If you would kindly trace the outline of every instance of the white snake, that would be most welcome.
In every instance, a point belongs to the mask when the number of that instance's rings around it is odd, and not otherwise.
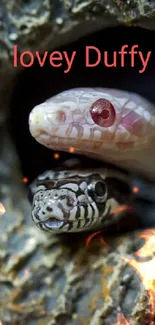
[[[151,181],[155,181],[155,111],[153,105],[143,98],[135,94],[114,89],[94,88],[77,88],[62,92],[43,103],[34,107],[29,117],[29,124],[31,135],[40,143],[48,148],[61,151],[69,151],[69,147],[74,147],[75,153],[79,153],[116,166],[138,174]],[[48,171],[39,176],[37,181],[33,185],[33,198],[32,217],[34,222],[40,227],[45,230],[55,232],[69,232],[98,229],[103,227],[111,222],[109,216],[114,207],[121,203],[126,202],[130,192],[126,175],[114,169],[104,167],[102,168],[93,170],[88,168],[84,170]]]

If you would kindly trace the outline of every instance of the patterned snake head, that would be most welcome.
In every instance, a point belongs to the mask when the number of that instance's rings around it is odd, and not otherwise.
[[[32,207],[32,218],[36,225],[43,230],[50,232],[60,233],[63,232],[75,232],[101,228],[114,221],[119,216],[112,216],[109,220],[109,215],[115,207],[129,198],[130,190],[127,181],[127,176],[118,172],[107,169],[98,169],[95,171],[89,170],[61,171],[57,172],[51,171],[47,171],[38,177],[32,186],[32,192],[34,193]]]

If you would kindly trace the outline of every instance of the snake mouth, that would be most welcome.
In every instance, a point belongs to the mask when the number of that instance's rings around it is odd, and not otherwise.
[[[66,223],[67,222],[58,219],[54,217],[52,217],[48,218],[46,221],[40,221],[39,224],[43,226],[43,225],[48,229],[54,230],[55,229],[59,229],[65,225]]]

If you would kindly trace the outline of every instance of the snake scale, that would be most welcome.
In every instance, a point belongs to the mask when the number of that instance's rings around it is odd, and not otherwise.
[[[64,91],[54,96],[43,103],[34,107],[30,113],[29,118],[29,127],[31,135],[41,144],[50,149],[62,151],[69,151],[69,147],[74,147],[75,153],[89,157],[101,162],[100,168],[90,168],[88,159],[88,166],[76,168],[76,164],[69,168],[69,164],[59,169],[46,171],[35,180],[31,186],[31,190],[33,198],[32,203],[32,218],[37,226],[46,231],[58,233],[65,232],[76,232],[99,229],[107,226],[113,220],[118,218],[117,214],[112,215],[112,211],[121,204],[125,204],[129,201],[131,193],[130,184],[130,178],[125,171],[133,172],[151,181],[155,181],[155,168],[154,164],[155,158],[155,113],[153,105],[145,99],[136,94],[114,89],[102,88],[77,88]]]

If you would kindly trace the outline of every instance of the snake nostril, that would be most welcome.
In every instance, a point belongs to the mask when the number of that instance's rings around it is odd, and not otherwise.
[[[61,111],[58,111],[57,114],[57,121],[60,122],[65,122],[66,118],[66,116],[65,112]]]
[[[52,212],[53,210],[54,209],[50,206],[47,206],[46,210],[49,212]]]
[[[90,109],[90,113],[93,120],[97,125],[105,127],[109,127],[112,126],[115,120],[116,113],[114,108],[113,105],[107,100],[102,98],[100,99],[99,99],[93,103]]]

